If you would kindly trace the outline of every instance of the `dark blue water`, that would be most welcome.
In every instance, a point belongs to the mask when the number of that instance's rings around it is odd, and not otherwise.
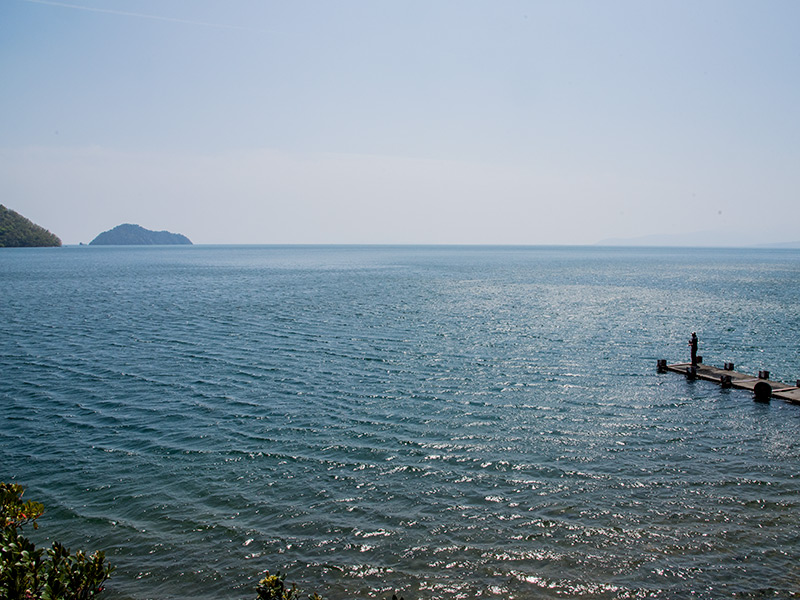
[[[769,369],[774,379],[792,382],[800,376],[800,251],[576,248],[334,247],[196,247],[175,248],[77,248],[0,250],[0,480],[19,482],[48,508],[36,540],[59,539],[74,547],[105,549],[117,569],[106,596],[111,599],[250,598],[263,570],[281,570],[308,592],[316,589],[331,599],[389,597],[394,590],[413,598],[787,598],[800,590],[800,405],[754,403],[748,393],[655,371],[656,359],[686,360],[690,331],[697,330],[705,363],[733,361],[741,372]]]

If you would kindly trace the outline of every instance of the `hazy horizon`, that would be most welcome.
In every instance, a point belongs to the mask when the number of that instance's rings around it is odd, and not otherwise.
[[[784,0],[762,4],[741,1],[669,2],[435,2],[372,3],[361,0],[293,3],[127,0],[10,0],[0,5],[0,69],[7,91],[0,99],[0,194],[3,204],[59,235],[65,244],[88,243],[98,234],[125,222],[184,234],[197,244],[432,244],[589,245],[611,239],[625,240],[701,234],[749,245],[796,241],[799,216],[800,80],[795,76],[800,44],[795,32],[800,4]]]

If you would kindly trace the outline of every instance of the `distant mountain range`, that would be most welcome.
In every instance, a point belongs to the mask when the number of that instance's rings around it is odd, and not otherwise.
[[[192,245],[192,242],[185,235],[163,231],[152,231],[135,224],[123,224],[100,234],[90,242],[90,245]]]
[[[0,247],[55,247],[63,245],[60,238],[16,212],[0,204]]]

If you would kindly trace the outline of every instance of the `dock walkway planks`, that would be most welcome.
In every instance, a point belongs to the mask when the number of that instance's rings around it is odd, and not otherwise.
[[[724,385],[723,375],[731,378],[730,385],[734,388],[745,389],[755,393],[756,384],[763,381],[771,386],[771,397],[797,404],[800,404],[800,387],[790,386],[784,383],[719,368],[699,363],[696,367],[696,378],[709,381]],[[666,364],[666,370],[687,375],[689,374],[691,363]]]

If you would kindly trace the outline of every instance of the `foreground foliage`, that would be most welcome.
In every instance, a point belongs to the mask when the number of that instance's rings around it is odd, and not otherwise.
[[[301,596],[294,583],[288,588],[285,582],[285,576],[279,572],[275,575],[271,575],[267,571],[265,576],[259,583],[257,587],[257,600],[300,600]],[[308,596],[308,600],[322,600],[324,599],[315,592]],[[391,600],[398,600],[397,596],[393,595]],[[400,600],[405,600],[401,597]]]
[[[23,489],[21,485],[0,483],[0,524],[2,528],[0,535],[0,598],[10,600],[87,600],[93,598],[103,590],[103,585],[114,568],[104,564],[105,556],[101,551],[88,556],[82,551],[76,551],[74,555],[60,543],[56,542],[46,551],[36,548],[34,544],[19,532],[23,526],[31,525],[35,529],[39,527],[36,521],[44,512],[43,505],[37,502],[22,501]]]
[[[36,247],[61,246],[62,242],[58,237],[42,227],[32,222],[18,213],[0,204],[0,247]]]
[[[274,575],[270,575],[268,571],[265,576],[259,583],[256,589],[257,593],[257,600],[299,600],[299,594],[295,585],[293,584],[287,589],[285,582],[285,576],[279,572]]]
[[[113,567],[106,565],[104,553],[99,552],[89,555],[79,550],[73,554],[57,541],[46,551],[36,548],[34,544],[19,532],[26,525],[38,530],[37,519],[43,514],[44,508],[41,503],[23,500],[23,486],[0,482],[0,576],[0,600],[90,600],[103,591],[103,585],[113,571]],[[285,575],[266,572],[256,587],[257,600],[301,600],[301,595],[295,584],[286,585]],[[324,600],[317,592],[307,596],[308,600]],[[399,600],[394,594],[391,600]]]

